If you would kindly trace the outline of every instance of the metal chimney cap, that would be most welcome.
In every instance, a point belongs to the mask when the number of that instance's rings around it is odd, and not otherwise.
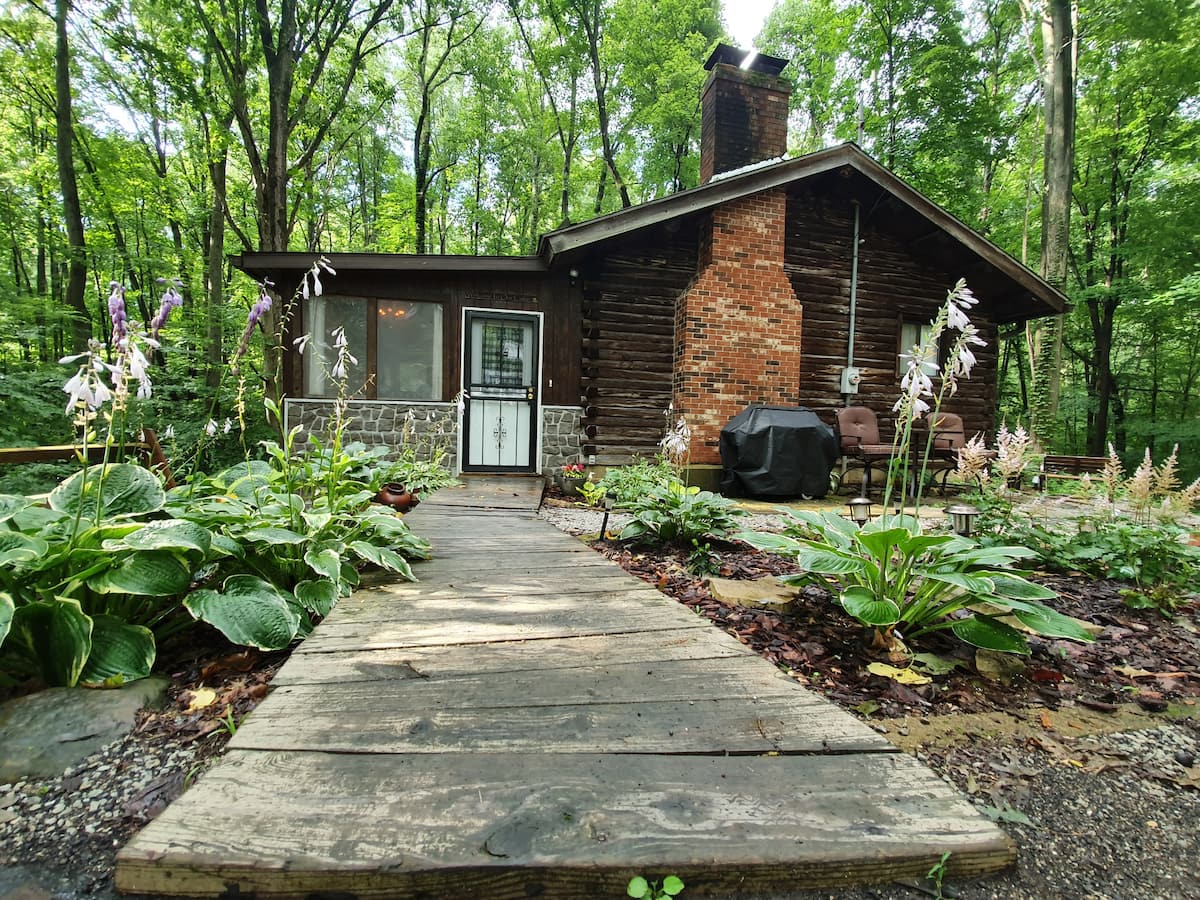
[[[788,60],[752,51],[745,51],[726,44],[718,44],[704,65],[705,70],[711,70],[718,64],[727,64],[736,67],[741,67],[748,62],[747,70],[778,76],[787,64]]]

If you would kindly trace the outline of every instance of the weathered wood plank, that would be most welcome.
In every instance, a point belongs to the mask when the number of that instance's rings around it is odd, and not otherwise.
[[[434,574],[457,575],[485,571],[493,573],[497,578],[567,568],[581,572],[598,573],[608,570],[622,571],[619,566],[587,548],[583,548],[584,553],[560,549],[549,551],[528,551],[517,554],[498,554],[490,557],[481,553],[473,556],[436,557],[427,561],[417,561],[413,563],[413,572],[419,578],[431,578]]]
[[[558,669],[594,665],[602,661],[618,659],[632,663],[670,664],[683,659],[712,659],[743,655],[751,651],[711,629],[685,629],[465,645],[461,647],[417,647],[302,654],[294,655],[272,680],[272,687],[295,684],[345,683],[363,681],[385,684],[414,678],[439,677],[536,670],[548,672]]]
[[[399,581],[389,578],[382,583],[372,583],[370,590],[386,590],[397,598],[416,596],[439,598],[454,596],[530,596],[570,592],[571,585],[578,582],[566,578],[560,573],[545,575],[534,574],[497,580],[476,573],[469,575],[465,574],[450,581],[432,582],[419,581],[415,582]],[[640,583],[621,571],[607,572],[600,574],[589,574],[584,582],[589,592],[608,593],[629,589]],[[354,602],[357,595],[341,602],[338,608]],[[643,583],[642,590],[654,590]]]
[[[584,605],[577,615],[558,619],[548,618],[540,621],[532,617],[519,620],[476,622],[457,620],[448,625],[444,623],[417,625],[384,622],[324,623],[294,653],[314,653],[358,649],[371,650],[406,647],[439,646],[653,631],[671,631],[683,628],[705,629],[713,627],[699,617],[681,619],[676,615],[649,609],[632,616],[617,618],[607,612],[592,612]]]
[[[753,698],[773,696],[790,697],[800,706],[826,706],[825,702],[757,656],[747,653],[726,657],[675,660],[671,663],[603,661],[599,664],[547,670],[539,668],[437,677],[408,666],[417,675],[382,692],[376,684],[359,681],[318,685],[300,684],[277,686],[260,707],[268,718],[302,707],[308,716],[358,716],[371,714],[385,717],[398,711],[459,709],[504,709],[516,706],[524,707]],[[470,649],[459,647],[447,652],[463,657],[469,656]],[[254,718],[255,728],[262,721]]]
[[[419,591],[420,583],[389,584],[358,592],[335,607],[326,621],[334,626],[359,622],[396,621],[411,624],[433,623],[470,618],[480,621],[505,621],[532,618],[538,621],[575,617],[583,606],[614,615],[651,609],[670,611],[678,620],[692,619],[694,614],[674,600],[645,585],[627,578],[617,589],[592,590],[573,592],[568,585],[559,584],[554,591],[532,596],[512,591],[500,581],[492,592],[462,592],[449,587],[435,591]]]
[[[894,752],[894,746],[851,716],[798,687],[795,695],[716,699],[480,708],[470,707],[434,709],[393,708],[387,691],[366,707],[343,711],[335,717],[312,714],[308,707],[264,701],[230,741],[230,748],[268,750],[314,750],[349,753],[479,753],[483,752],[644,753],[720,755],[727,753],[825,753]]]
[[[517,900],[532,896],[620,896],[631,875],[676,873],[686,881],[688,896],[732,896],[920,876],[947,851],[953,877],[993,871],[1013,862],[1012,841],[905,754],[823,757],[703,758],[566,754],[505,754],[360,756],[311,753],[259,753],[235,750],[118,853],[116,883],[120,892],[182,894],[207,897],[254,894],[272,898],[343,895],[413,899],[447,894]]]

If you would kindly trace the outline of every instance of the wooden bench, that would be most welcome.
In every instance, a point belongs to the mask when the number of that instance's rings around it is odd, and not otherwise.
[[[1103,472],[1109,461],[1106,457],[1096,457],[1061,455],[1046,455],[1041,465],[1038,486],[1039,491],[1044,491],[1049,478],[1078,479],[1085,475],[1097,475]]]
[[[83,446],[67,444],[31,447],[0,448],[0,465],[77,460],[84,454]],[[155,433],[149,429],[143,429],[143,441],[114,445],[110,449],[110,458],[114,458],[112,450],[118,450],[123,454],[137,454],[146,466],[160,473],[168,487],[174,487],[175,483],[168,462]],[[105,443],[95,443],[87,446],[88,462],[93,464],[103,461],[105,453]]]

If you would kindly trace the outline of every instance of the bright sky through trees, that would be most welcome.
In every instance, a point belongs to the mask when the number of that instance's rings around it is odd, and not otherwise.
[[[724,17],[730,34],[736,46],[742,49],[750,49],[754,44],[755,37],[762,28],[765,19],[775,5],[775,0],[723,0]]]

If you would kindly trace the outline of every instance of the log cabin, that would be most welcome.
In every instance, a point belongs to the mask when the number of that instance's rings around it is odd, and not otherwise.
[[[457,472],[551,472],[566,461],[609,466],[656,454],[669,409],[691,426],[693,466],[718,468],[720,429],[748,404],[810,407],[832,426],[836,408],[853,402],[874,408],[886,433],[899,388],[901,354],[919,340],[953,284],[964,277],[980,301],[972,319],[988,342],[971,377],[946,407],[964,417],[967,433],[991,433],[995,411],[998,327],[1063,311],[1067,299],[1022,264],[915,190],[852,143],[786,159],[789,84],[781,73],[787,61],[722,45],[709,57],[701,102],[701,186],[544,234],[534,255],[503,257],[353,253],[326,254],[337,275],[326,279],[324,295],[305,300],[287,324],[283,378],[287,423],[316,431],[326,422],[338,387],[329,380],[331,329],[341,324],[361,370],[350,374],[350,436],[370,443],[409,441],[442,448]],[[247,253],[234,258],[234,265],[289,297],[315,259],[309,253]],[[307,354],[293,352],[292,337],[312,335]]]

